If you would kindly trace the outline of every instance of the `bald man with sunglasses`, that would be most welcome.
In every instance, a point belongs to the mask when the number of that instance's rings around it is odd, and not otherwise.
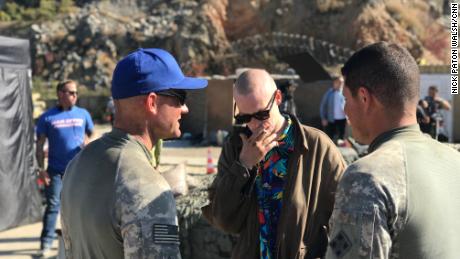
[[[236,122],[247,124],[250,134],[238,133],[232,134],[224,146],[218,164],[218,174],[209,189],[209,205],[203,207],[203,214],[211,224],[224,231],[240,235],[232,254],[232,258],[318,258],[324,256],[327,244],[327,227],[329,218],[332,212],[337,183],[345,168],[345,163],[339,151],[331,140],[321,131],[301,124],[294,115],[281,114],[278,107],[282,100],[281,92],[277,89],[274,81],[265,70],[250,69],[239,76],[234,85],[233,94],[238,112],[235,116]]]

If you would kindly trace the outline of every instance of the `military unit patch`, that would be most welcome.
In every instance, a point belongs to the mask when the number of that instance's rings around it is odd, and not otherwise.
[[[341,230],[329,244],[332,249],[332,250],[337,257],[340,258],[346,254],[351,248],[352,244],[347,235],[342,231]]]
[[[154,224],[153,227],[153,239],[154,243],[159,244],[171,244],[178,245],[180,244],[179,239],[178,230],[178,226],[173,225],[161,224]]]

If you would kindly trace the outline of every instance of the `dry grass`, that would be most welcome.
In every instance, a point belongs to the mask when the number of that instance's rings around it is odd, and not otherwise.
[[[420,38],[424,38],[425,32],[424,25],[422,21],[423,17],[421,17],[423,9],[424,9],[423,5],[418,4],[413,6],[406,5],[402,4],[400,0],[390,0],[386,2],[386,9],[390,16],[394,19],[406,30],[411,32],[415,35]]]
[[[426,49],[430,51],[436,58],[444,63],[448,63],[450,58],[449,54],[450,54],[447,50],[450,46],[450,39],[448,31],[441,26],[437,24],[433,24],[426,29],[426,37],[421,39],[422,43]]]

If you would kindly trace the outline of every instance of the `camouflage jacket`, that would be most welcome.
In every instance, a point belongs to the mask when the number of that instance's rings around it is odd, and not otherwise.
[[[460,225],[457,218],[460,212],[460,178],[458,172],[460,165],[460,154],[452,149],[423,135],[417,125],[392,130],[377,137],[369,147],[370,154],[349,166],[345,172],[338,186],[334,208],[330,221],[330,240],[326,258],[415,258],[459,258],[455,250],[459,243]],[[450,211],[443,214],[443,210]]]
[[[287,175],[283,195],[283,205],[278,225],[276,258],[318,258],[324,255],[327,244],[326,226],[332,211],[334,200],[334,195],[338,181],[345,169],[345,163],[339,151],[330,139],[321,131],[300,124],[296,118],[292,116],[294,131],[294,150],[288,160]],[[239,234],[239,240],[233,250],[232,258],[247,259],[260,258],[259,239],[259,225],[257,219],[257,202],[255,193],[253,172],[248,171],[237,162],[242,145],[239,135],[232,135],[223,148],[218,164],[218,173],[209,191],[210,204],[203,208],[203,214],[211,224],[227,232]]]

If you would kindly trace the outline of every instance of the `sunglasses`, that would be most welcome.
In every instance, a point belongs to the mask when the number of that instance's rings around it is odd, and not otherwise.
[[[157,95],[173,97],[177,98],[182,107],[184,104],[185,106],[186,96],[186,92],[185,90],[173,89],[170,89],[166,90],[155,92]]]
[[[63,90],[59,90],[62,92],[66,94],[72,95],[73,96],[77,96],[78,94],[78,92],[76,91]]]
[[[268,104],[266,109],[252,114],[238,114],[234,116],[237,125],[238,124],[245,124],[250,122],[252,118],[254,118],[260,121],[262,121],[267,120],[270,116],[270,112],[273,106],[276,94],[277,91],[275,91]],[[234,105],[234,115],[236,112],[236,102]]]

